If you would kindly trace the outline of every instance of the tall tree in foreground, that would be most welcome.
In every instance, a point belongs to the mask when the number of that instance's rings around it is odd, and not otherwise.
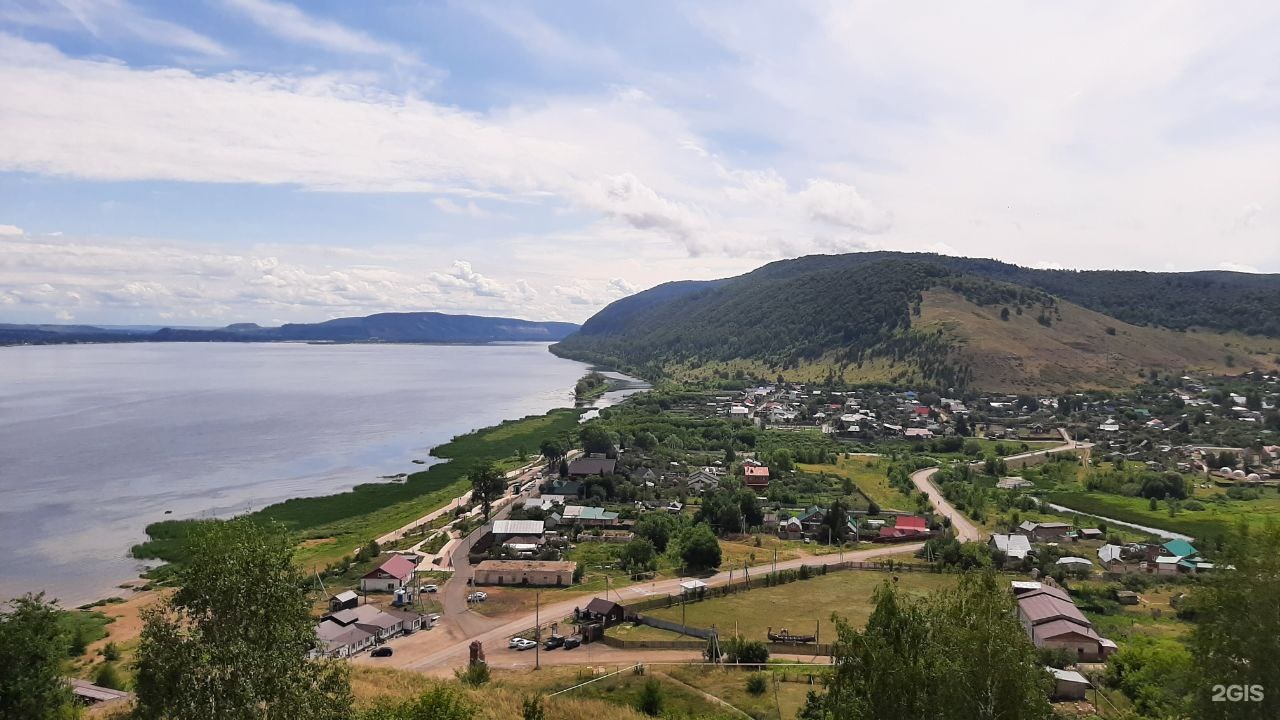
[[[54,603],[45,602],[42,594],[25,596],[11,601],[7,610],[0,606],[0,719],[49,720],[78,717],[79,713],[67,683],[63,679],[64,665],[68,656],[68,639],[60,622],[63,612]]]
[[[991,572],[965,575],[957,588],[938,592],[923,600],[914,600],[888,583],[875,591],[876,606],[864,630],[858,631],[837,617],[836,671],[828,681],[825,694],[811,693],[801,716],[805,720],[869,720],[888,717],[927,717],[942,720],[1042,720],[1053,716],[1047,696],[1051,686],[1033,647],[1015,617],[1012,597]]]
[[[1191,642],[1194,669],[1199,678],[1195,686],[1196,718],[1262,719],[1280,717],[1280,601],[1280,526],[1270,524],[1260,530],[1242,524],[1228,537],[1222,553],[1215,558],[1219,568],[1192,597],[1197,620]],[[1240,695],[1246,688],[1261,688],[1249,691],[1241,700]]]
[[[482,461],[473,466],[468,474],[472,488],[472,499],[481,502],[484,519],[488,519],[493,501],[500,497],[506,488],[506,482],[503,474],[492,461]]]
[[[189,537],[190,562],[179,571],[180,589],[166,602],[146,613],[137,662],[137,717],[148,720],[280,720],[295,718],[337,720],[351,717],[351,693],[346,665],[306,659],[316,642],[303,577],[293,561],[293,542],[280,527],[267,527],[242,519],[206,524]]]

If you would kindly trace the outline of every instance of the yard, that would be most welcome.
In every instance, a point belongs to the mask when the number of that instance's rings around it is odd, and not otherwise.
[[[904,572],[893,575],[877,571],[850,570],[831,573],[774,587],[763,587],[725,597],[687,604],[684,609],[686,624],[705,628],[715,625],[724,636],[737,632],[750,639],[765,640],[769,626],[777,630],[784,627],[796,633],[805,633],[821,624],[823,639],[835,639],[830,619],[833,612],[861,628],[872,611],[872,593],[881,584],[897,576],[898,586],[910,593],[924,595],[936,589],[953,586],[957,581],[957,575],[922,572]],[[649,611],[653,616],[677,622],[681,620],[681,606]]]
[[[909,511],[914,509],[915,505],[914,501],[889,484],[887,474],[888,458],[842,455],[836,464],[801,464],[796,467],[805,472],[815,474],[829,474],[852,480],[860,492],[884,510],[896,510]]]
[[[1156,528],[1165,529],[1201,538],[1224,534],[1242,521],[1253,527],[1261,527],[1270,522],[1280,522],[1280,493],[1273,489],[1261,489],[1261,498],[1254,500],[1235,500],[1226,497],[1222,488],[1204,489],[1197,488],[1191,497],[1181,502],[1181,507],[1171,514],[1168,502],[1157,501],[1157,509],[1152,510],[1148,499],[1097,492],[1055,492],[1046,497],[1049,501],[1080,511]]]

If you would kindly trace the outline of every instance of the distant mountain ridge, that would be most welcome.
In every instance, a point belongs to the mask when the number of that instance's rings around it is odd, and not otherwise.
[[[515,341],[558,341],[579,328],[574,323],[529,321],[510,318],[467,315],[453,315],[435,312],[407,312],[403,313],[380,313],[363,317],[340,318],[318,323],[291,323],[276,327],[262,327],[252,323],[235,323],[222,328],[167,328],[137,331],[84,326],[24,325],[0,325],[0,344],[48,344],[86,342],[268,342],[274,341],[432,343],[473,343]]]
[[[648,376],[729,382],[747,377],[864,382],[914,382],[948,388],[1022,389],[1026,388],[1119,387],[1136,382],[1138,369],[1225,368],[1249,363],[1280,364],[1277,346],[1263,340],[1280,336],[1280,276],[1224,272],[1158,273],[1127,271],[1035,270],[996,261],[918,253],[872,252],[780,260],[741,276],[721,280],[668,283],[615,302],[584,322],[580,331],[551,347],[555,353]],[[1257,340],[1228,339],[1211,333],[1182,332],[1192,328],[1249,334]]]

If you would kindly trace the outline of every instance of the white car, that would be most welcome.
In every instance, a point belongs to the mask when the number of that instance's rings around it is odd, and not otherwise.
[[[487,593],[480,591],[469,593],[468,598],[468,602],[484,602],[487,598]]]
[[[520,637],[514,637],[510,640],[508,648],[522,651],[534,648],[538,644],[534,641]]]
[[[423,585],[420,589],[420,593],[437,593],[439,589],[436,584],[429,584]]]

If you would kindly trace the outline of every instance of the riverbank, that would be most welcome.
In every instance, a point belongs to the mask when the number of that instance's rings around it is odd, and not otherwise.
[[[323,567],[351,553],[352,549],[450,502],[467,489],[466,471],[475,463],[488,460],[516,465],[521,454],[534,455],[543,440],[575,433],[583,409],[556,409],[544,414],[508,421],[462,435],[432,450],[432,455],[445,461],[409,475],[404,481],[361,484],[350,491],[325,496],[291,499],[248,514],[253,519],[281,523],[296,535],[301,546],[297,559],[308,567]],[[145,529],[151,539],[132,548],[133,556],[177,563],[184,561],[183,544],[190,530],[206,520],[178,520],[153,523]]]

